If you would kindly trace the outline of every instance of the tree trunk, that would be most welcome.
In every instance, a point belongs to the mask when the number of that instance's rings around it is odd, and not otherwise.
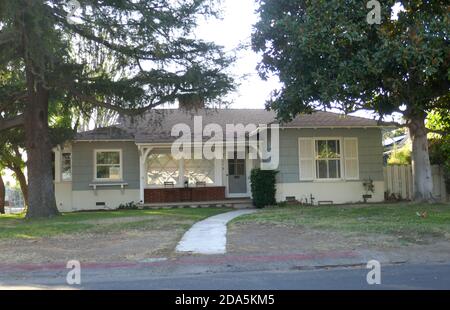
[[[433,202],[433,184],[430,160],[429,157],[427,131],[425,124],[426,115],[424,113],[415,116],[410,119],[409,130],[412,143],[412,166],[414,182],[414,200],[417,202]]]
[[[14,168],[12,169],[15,175],[17,181],[19,182],[23,197],[25,206],[26,207],[29,205],[28,200],[28,185],[24,174],[21,168]]]
[[[5,185],[2,177],[0,173],[0,214],[5,214],[5,196],[6,194]]]
[[[52,159],[51,154],[52,150],[49,137],[48,122],[48,107],[49,93],[40,82],[36,82],[31,72],[27,70],[28,94],[28,101],[25,110],[25,127],[24,125],[26,139],[28,180],[28,201],[27,218],[51,217],[59,214],[56,204],[52,172]]]

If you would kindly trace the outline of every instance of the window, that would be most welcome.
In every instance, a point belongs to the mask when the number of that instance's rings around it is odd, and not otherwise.
[[[188,180],[189,184],[195,184],[199,183],[212,184],[214,183],[215,175],[215,164],[214,160],[185,160],[184,172],[184,176],[186,180]]]
[[[95,153],[96,164],[95,167],[95,179],[100,180],[122,180],[122,168],[121,164],[122,160],[122,154],[120,150],[96,150]]]
[[[147,181],[148,185],[161,186],[168,182],[170,182],[176,185],[179,183],[179,161],[175,160],[170,154],[150,154],[147,160]]]
[[[151,187],[161,187],[165,186],[169,183],[175,187],[184,186],[185,181],[192,185],[211,185],[215,183],[215,167],[215,160],[209,160],[203,159],[199,160],[191,159],[186,159],[178,160],[174,159],[169,150],[161,149],[149,154],[146,162],[147,176],[147,185]]]
[[[316,172],[316,179],[337,179],[341,178],[341,153],[340,140],[335,139],[331,140],[315,140],[315,150]]]
[[[243,159],[232,159],[228,160],[228,174],[230,175],[239,176],[243,176],[246,174],[245,169],[245,160]]]
[[[351,138],[299,138],[299,177],[300,181],[307,181],[333,179],[359,180],[358,138],[349,137]]]
[[[62,153],[61,158],[61,175],[62,181],[71,181],[72,177],[72,171],[71,164],[72,166],[71,159],[71,153]]]

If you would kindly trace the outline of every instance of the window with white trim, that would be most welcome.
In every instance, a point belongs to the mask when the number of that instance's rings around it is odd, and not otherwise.
[[[358,138],[310,138],[299,138],[299,178],[301,181],[346,179],[347,180],[359,180]]]
[[[316,179],[337,179],[341,178],[341,147],[339,139],[319,139],[315,141],[315,147]]]
[[[62,153],[61,156],[61,179],[66,182],[72,180],[72,157],[71,159],[72,154],[70,153]]]
[[[119,150],[95,150],[95,179],[103,181],[116,181],[122,179],[122,152]]]

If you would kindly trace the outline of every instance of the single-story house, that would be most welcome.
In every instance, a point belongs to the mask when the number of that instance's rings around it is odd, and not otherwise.
[[[251,198],[250,173],[253,168],[260,167],[262,159],[250,157],[250,146],[247,140],[237,139],[236,145],[244,144],[244,155],[226,148],[224,158],[212,159],[176,159],[171,152],[172,145],[179,137],[171,134],[175,125],[182,124],[191,128],[194,136],[198,126],[193,120],[203,117],[200,132],[210,124],[217,124],[225,129],[227,124],[256,124],[258,129],[265,124],[277,124],[279,128],[279,151],[276,200],[280,202],[289,200],[321,202],[344,203],[360,202],[367,191],[363,184],[371,180],[375,190],[372,194],[371,202],[378,202],[384,199],[382,130],[375,120],[326,112],[318,112],[307,115],[300,115],[288,123],[278,123],[273,112],[255,109],[201,109],[189,112],[183,109],[152,110],[141,117],[122,117],[117,125],[80,133],[71,141],[54,149],[55,155],[55,189],[58,208],[62,211],[112,209],[129,202],[148,204],[178,203],[186,204],[204,201],[220,201],[236,198]],[[200,142],[193,136],[192,149],[200,148],[208,138],[201,137]],[[261,135],[258,130],[248,135]]]

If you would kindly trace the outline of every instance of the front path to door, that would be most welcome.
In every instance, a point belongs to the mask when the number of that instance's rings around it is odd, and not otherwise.
[[[256,210],[239,210],[225,213],[210,217],[193,225],[184,235],[182,239],[176,248],[176,252],[187,252],[197,254],[205,254],[209,255],[214,254],[226,254],[226,245],[227,223],[237,217],[256,212]]]

